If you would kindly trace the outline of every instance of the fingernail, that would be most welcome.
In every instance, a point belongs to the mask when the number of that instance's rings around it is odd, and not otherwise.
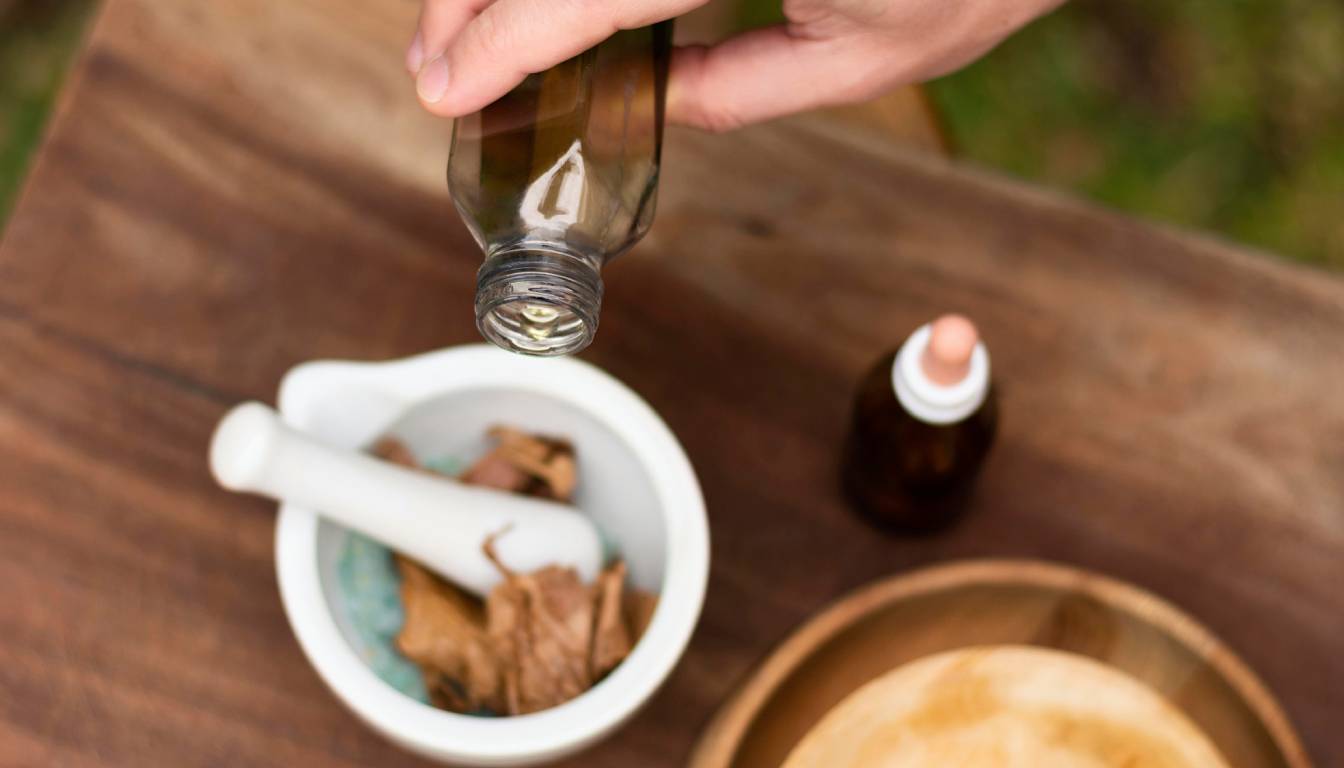
[[[417,31],[409,48],[406,55],[405,64],[408,71],[412,76],[416,75],[422,67],[424,55],[423,45],[420,33]]]
[[[421,99],[429,103],[436,103],[443,97],[448,85],[448,70],[446,62],[442,56],[438,56],[428,62],[420,69],[416,82],[417,91]]]

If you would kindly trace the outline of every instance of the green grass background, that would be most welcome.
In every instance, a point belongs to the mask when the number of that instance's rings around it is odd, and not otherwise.
[[[0,225],[6,220],[63,79],[95,4],[94,0],[0,0]]]
[[[959,156],[1076,192],[1116,207],[1152,218],[1213,231],[1305,261],[1344,266],[1344,4],[1335,0],[1075,0],[967,69],[933,84],[929,91],[945,118]]]
[[[1344,267],[1344,4],[1335,0],[1077,0],[1035,24],[968,69],[929,85],[959,157],[1083,195],[1141,216],[1211,231],[1303,261]],[[0,222],[9,210],[95,0],[0,0]],[[738,0],[742,23],[756,25],[780,19],[778,0]]]

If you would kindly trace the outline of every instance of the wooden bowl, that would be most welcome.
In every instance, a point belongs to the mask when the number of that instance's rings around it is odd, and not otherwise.
[[[1071,567],[1030,561],[986,560],[936,566],[878,582],[847,596],[804,624],[771,654],[716,714],[692,753],[690,768],[778,768],[804,735],[849,693],[901,664],[939,652],[965,647],[1003,644],[1032,645],[1082,654],[1127,673],[1160,693],[1195,723],[1235,768],[1310,768],[1311,764],[1298,737],[1276,701],[1250,669],[1207,630],[1172,605],[1131,585]]]

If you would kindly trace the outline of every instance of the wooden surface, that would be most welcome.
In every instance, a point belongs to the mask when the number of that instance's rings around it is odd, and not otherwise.
[[[1021,560],[986,559],[936,565],[884,579],[849,594],[810,619],[773,650],[727,700],[701,734],[688,766],[695,768],[778,768],[805,736],[856,690],[896,668],[933,655],[968,648],[1036,646],[1093,658],[1141,682],[1185,715],[1216,747],[1232,768],[1306,768],[1309,764],[1299,739],[1273,696],[1238,657],[1197,622],[1157,596],[1106,577],[1069,566]],[[954,706],[930,706],[921,722],[927,738],[959,733],[966,713],[999,706],[983,701],[980,707],[959,698]],[[1100,734],[1110,728],[1088,728],[1080,718],[1069,728],[1051,729],[1095,736],[1078,744],[1085,749],[1110,742]],[[1106,693],[1074,685],[1095,699]],[[1132,764],[1095,759],[1087,764]],[[1138,733],[1128,733],[1122,741],[1131,743]]]
[[[1344,762],[1344,416],[1344,282],[1225,246],[1160,230],[1001,181],[789,122],[724,136],[671,132],[658,220],[647,242],[609,269],[601,332],[587,356],[644,394],[682,440],[701,477],[712,517],[714,564],[704,616],[687,655],[661,694],[619,735],[568,766],[680,766],[701,726],[757,659],[806,616],[848,589],[921,563],[986,554],[1067,560],[1139,583],[1192,613],[1236,649],[1279,696],[1321,766]],[[243,398],[272,398],[283,371],[311,357],[383,359],[477,339],[470,310],[477,253],[445,197],[446,126],[419,113],[400,63],[415,3],[296,0],[109,0],[0,247],[0,576],[0,756],[13,765],[421,765],[361,727],[331,696],[305,662],[282,615],[272,568],[273,505],[228,496],[213,486],[203,461],[210,429],[226,407]],[[852,387],[867,364],[931,315],[955,308],[981,321],[1002,387],[1003,428],[970,517],[951,533],[927,539],[886,539],[849,515],[835,489],[835,465]]]
[[[937,111],[922,87],[912,86],[899,89],[864,103],[821,110],[815,117],[822,121],[831,121],[848,134],[850,140],[866,139],[871,141],[886,142],[898,147],[946,156],[950,153],[951,145],[940,121]]]

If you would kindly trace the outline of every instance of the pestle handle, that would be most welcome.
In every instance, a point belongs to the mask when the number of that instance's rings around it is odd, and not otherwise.
[[[217,481],[228,490],[254,493],[307,508],[335,522],[355,529],[418,561],[470,592],[484,596],[503,577],[481,550],[486,537],[508,530],[497,539],[496,550],[502,562],[512,570],[525,573],[551,564],[573,566],[584,581],[594,580],[601,566],[602,546],[592,520],[568,506],[490,489],[473,487],[324,444],[285,425],[273,409],[252,401],[236,407],[222,418],[211,441],[210,464]]]

